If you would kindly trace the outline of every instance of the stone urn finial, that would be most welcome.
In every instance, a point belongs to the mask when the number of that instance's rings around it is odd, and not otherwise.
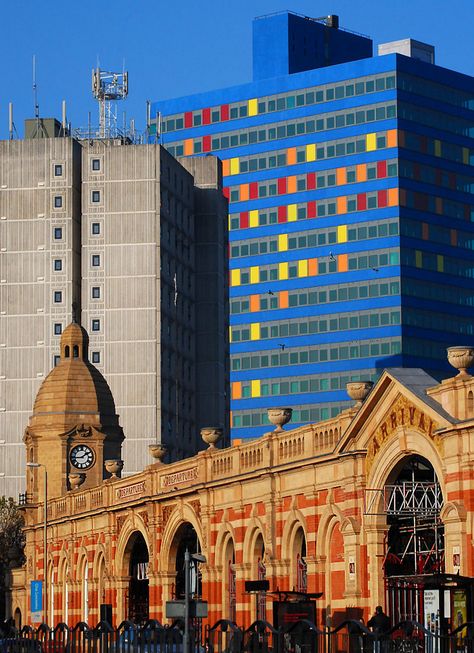
[[[284,431],[283,426],[287,424],[291,420],[292,416],[293,408],[283,408],[277,407],[275,408],[267,408],[267,414],[269,422],[277,427],[274,430],[275,434]]]
[[[168,450],[167,446],[161,443],[150,444],[148,448],[150,453],[155,460],[159,463],[163,463],[164,458]]]
[[[356,401],[355,407],[359,409],[363,402],[368,395],[373,386],[373,381],[354,381],[346,384],[346,389],[348,394],[350,398]]]
[[[118,478],[118,474],[120,473],[123,468],[124,463],[123,460],[117,459],[110,459],[103,461],[107,472],[111,474],[112,479]]]
[[[208,449],[213,449],[218,441],[222,438],[223,430],[217,427],[204,427],[200,429],[201,438],[204,442],[209,445]]]
[[[474,348],[466,346],[455,346],[447,348],[448,361],[453,367],[459,370],[457,377],[470,376],[467,370],[474,366]]]
[[[69,483],[72,490],[77,490],[84,482],[86,477],[86,473],[70,473],[68,476]]]

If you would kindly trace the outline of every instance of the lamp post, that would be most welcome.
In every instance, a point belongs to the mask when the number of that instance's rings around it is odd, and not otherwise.
[[[47,567],[47,500],[48,502],[47,493],[47,470],[44,464],[32,462],[27,462],[26,465],[31,468],[38,468],[43,467],[44,471],[44,500],[43,523],[43,530],[44,568],[44,622],[48,624],[48,590]]]
[[[207,561],[206,557],[200,553],[190,554],[189,550],[186,548],[184,558],[185,587],[184,610],[184,622],[183,649],[183,653],[190,653],[189,646],[190,639],[189,638],[189,618],[190,596],[190,564],[192,560],[199,563],[206,563]]]

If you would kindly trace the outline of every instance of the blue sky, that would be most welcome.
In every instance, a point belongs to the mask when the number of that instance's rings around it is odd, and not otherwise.
[[[449,3],[439,0],[328,0],[322,2],[303,0],[175,0],[171,2],[140,0],[90,0],[54,2],[50,0],[4,0],[2,4],[2,37],[0,41],[0,61],[2,76],[0,91],[0,138],[8,138],[8,102],[14,102],[14,119],[21,136],[24,118],[34,116],[32,85],[32,56],[36,55],[38,95],[41,116],[60,116],[62,99],[67,100],[68,118],[75,127],[87,125],[90,110],[93,124],[97,122],[97,108],[91,94],[90,70],[99,62],[102,68],[121,71],[124,59],[130,78],[130,95],[121,108],[143,129],[145,121],[145,103],[147,99],[158,100],[251,81],[251,42],[253,17],[286,9],[312,17],[334,13],[339,14],[341,26],[369,35],[376,43],[410,37],[435,45],[437,64],[474,75],[474,64],[472,30],[474,23],[474,0],[454,0]]]

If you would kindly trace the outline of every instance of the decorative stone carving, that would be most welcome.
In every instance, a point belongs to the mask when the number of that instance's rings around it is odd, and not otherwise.
[[[175,505],[167,505],[162,508],[162,520],[163,526],[165,526],[169,519],[169,518],[175,507]]]
[[[82,473],[70,473],[68,476],[69,483],[70,485],[72,490],[77,490],[84,482],[86,478],[86,474]]]
[[[282,427],[290,421],[292,417],[292,408],[267,408],[267,415],[270,423],[276,426],[273,432],[282,432],[283,428]]]
[[[111,474],[111,478],[114,479],[118,478],[118,474],[120,473],[123,468],[124,463],[123,460],[117,459],[109,459],[104,461],[105,467],[107,472]]]
[[[168,450],[165,444],[159,443],[155,443],[157,444],[152,444],[148,446],[149,451],[153,458],[157,460],[159,463],[163,463],[163,460]]]
[[[447,348],[448,362],[455,368],[459,370],[458,376],[470,376],[466,370],[474,366],[474,348],[463,346],[455,346]]]
[[[120,534],[120,532],[123,526],[127,519],[127,515],[118,515],[116,519],[117,529],[117,534]]]
[[[360,407],[365,399],[368,395],[373,386],[373,382],[369,381],[354,381],[346,384],[346,389],[348,394],[350,398],[356,401],[355,407]]]
[[[209,448],[215,448],[215,444],[221,439],[222,435],[222,429],[215,427],[203,427],[200,431],[201,436],[204,442],[209,445]]]

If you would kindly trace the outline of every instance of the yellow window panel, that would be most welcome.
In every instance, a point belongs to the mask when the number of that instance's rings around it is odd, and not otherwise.
[[[437,255],[437,271],[440,272],[444,272],[444,256],[442,255]]]
[[[463,147],[463,163],[465,164],[469,164],[470,154],[470,152],[468,148]]]
[[[316,145],[314,144],[308,144],[306,147],[306,161],[315,161],[316,159]]]
[[[347,225],[339,225],[337,228],[337,239],[338,243],[348,242],[347,241]]]
[[[287,251],[288,249],[288,234],[280,234],[278,237],[278,250],[281,251]]]
[[[288,262],[283,262],[279,264],[279,279],[282,280],[288,279]]]
[[[417,268],[422,268],[423,264],[422,259],[422,252],[418,250],[416,250],[415,255],[416,256],[415,263]]]
[[[260,338],[260,323],[252,323],[250,327],[250,332],[251,340],[259,340]]]
[[[308,275],[308,261],[306,260],[301,260],[299,261],[298,262],[298,277],[307,277]]]
[[[237,286],[241,285],[241,280],[240,269],[234,269],[232,270],[231,271],[231,286]]]
[[[366,134],[366,149],[367,151],[371,151],[376,150],[376,133]]]
[[[251,383],[251,396],[254,397],[260,397],[261,391],[260,384],[260,380],[252,380]]]
[[[253,210],[249,212],[249,225],[252,229],[252,227],[257,227],[259,223],[259,214],[258,210]]]
[[[250,282],[251,284],[258,283],[259,281],[259,266],[254,266],[250,268]]]
[[[258,114],[258,102],[256,98],[248,100],[248,115],[250,116],[254,116]]]
[[[229,326],[229,342],[232,342],[232,327]]]
[[[289,222],[298,220],[297,219],[297,206],[296,204],[292,204],[287,206],[287,219]]]
[[[239,173],[240,169],[239,168],[239,158],[238,157],[230,159],[230,175],[240,174]]]

